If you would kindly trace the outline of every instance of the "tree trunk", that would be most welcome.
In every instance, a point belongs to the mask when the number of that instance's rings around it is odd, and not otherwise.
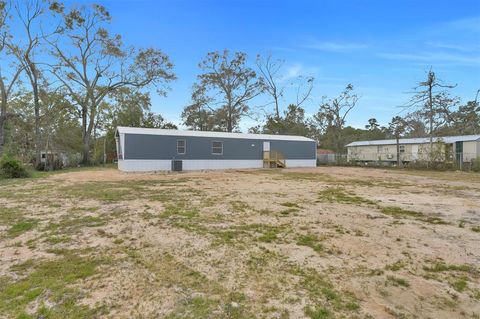
[[[90,139],[87,128],[87,117],[88,107],[83,105],[82,106],[82,133],[83,151],[82,157],[81,164],[85,165],[89,165],[90,161],[90,155],[89,151],[90,147]]]
[[[274,96],[275,108],[275,119],[278,121],[280,118],[279,107],[278,98],[276,94],[276,92]]]
[[[90,138],[89,134],[85,134],[83,138],[83,152],[82,159],[81,163],[85,165],[90,165]]]
[[[89,94],[90,98],[89,99],[91,104],[83,107],[82,116],[83,143],[83,155],[82,164],[87,165],[91,165],[90,149],[90,145],[92,133],[95,123],[96,111],[97,107],[97,103],[95,99],[92,94]]]
[[[5,137],[5,126],[7,119],[7,97],[5,85],[1,77],[0,78],[0,131],[0,157],[2,156],[4,151]]]
[[[2,157],[4,149],[4,143],[5,137],[4,139],[5,131],[5,120],[6,118],[2,115],[0,115],[0,157]]]
[[[233,128],[232,121],[232,113],[231,109],[229,109],[227,121],[227,132],[232,132]]]
[[[40,105],[38,87],[38,83],[35,75],[34,77],[34,81],[33,79],[32,84],[34,99],[35,122],[35,166],[36,168],[40,167],[41,163],[41,146],[40,121]]]
[[[396,138],[396,142],[397,158],[397,164],[400,168],[401,164],[400,153],[399,137],[397,134]]]

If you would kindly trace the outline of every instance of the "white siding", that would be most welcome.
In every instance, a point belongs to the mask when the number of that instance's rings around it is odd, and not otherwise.
[[[263,160],[182,160],[183,164],[183,170],[193,170],[216,169],[232,169],[255,168],[263,168]]]
[[[286,159],[286,166],[287,168],[300,167],[316,167],[316,159]]]
[[[118,160],[118,169],[125,172],[140,172],[161,171],[166,171],[171,170],[171,160]]]
[[[263,160],[182,160],[183,170],[187,171],[190,170],[204,170],[227,169],[238,169],[259,168],[263,167]],[[165,171],[171,171],[171,160],[130,160],[118,160],[118,169],[125,172],[142,172]],[[298,167],[316,167],[316,160],[313,159],[289,160],[287,158],[286,163],[287,168]]]

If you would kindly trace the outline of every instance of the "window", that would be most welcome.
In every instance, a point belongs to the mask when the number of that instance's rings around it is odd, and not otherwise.
[[[185,154],[186,152],[186,141],[184,140],[177,140],[177,154]]]
[[[215,155],[222,155],[223,153],[223,142],[219,141],[213,141],[212,144],[212,154]]]
[[[399,145],[399,149],[400,153],[404,153],[405,151],[405,145]]]

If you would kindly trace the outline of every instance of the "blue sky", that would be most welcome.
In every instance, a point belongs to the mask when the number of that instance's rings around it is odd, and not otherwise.
[[[152,91],[153,110],[179,125],[181,109],[189,102],[191,86],[199,72],[198,63],[209,51],[228,49],[232,51],[240,50],[248,53],[252,66],[257,53],[264,54],[271,53],[275,57],[285,59],[284,72],[285,82],[299,74],[316,77],[315,86],[311,99],[305,107],[308,114],[315,113],[322,96],[333,96],[339,93],[348,83],[352,83],[361,97],[357,107],[347,120],[347,124],[362,128],[370,117],[375,117],[384,125],[401,110],[397,107],[408,101],[410,89],[423,78],[431,66],[440,78],[449,83],[458,83],[453,93],[461,97],[463,101],[472,100],[480,86],[480,1],[439,1],[345,1],[201,0],[194,1],[112,0],[99,1],[109,9],[113,17],[111,29],[121,34],[125,43],[141,47],[155,46],[167,53],[174,63],[178,80],[172,84],[167,98],[159,97]],[[254,124],[250,119],[241,124],[243,130]],[[283,104],[287,105],[293,94],[288,93]],[[252,106],[264,102],[257,99]]]

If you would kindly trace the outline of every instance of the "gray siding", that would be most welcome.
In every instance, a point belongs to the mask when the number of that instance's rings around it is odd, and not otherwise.
[[[261,160],[263,156],[263,141],[270,141],[270,147],[272,151],[278,151],[284,154],[286,159],[316,159],[316,143],[312,141],[293,141],[271,140],[249,139],[227,138],[198,137],[182,136],[171,136],[136,134],[125,134],[125,150],[124,159],[221,159],[225,159],[250,160],[257,159]],[[212,141],[223,141],[223,155],[214,155],[211,153],[212,147]],[[186,154],[177,154],[176,144],[178,139],[186,140]]]

